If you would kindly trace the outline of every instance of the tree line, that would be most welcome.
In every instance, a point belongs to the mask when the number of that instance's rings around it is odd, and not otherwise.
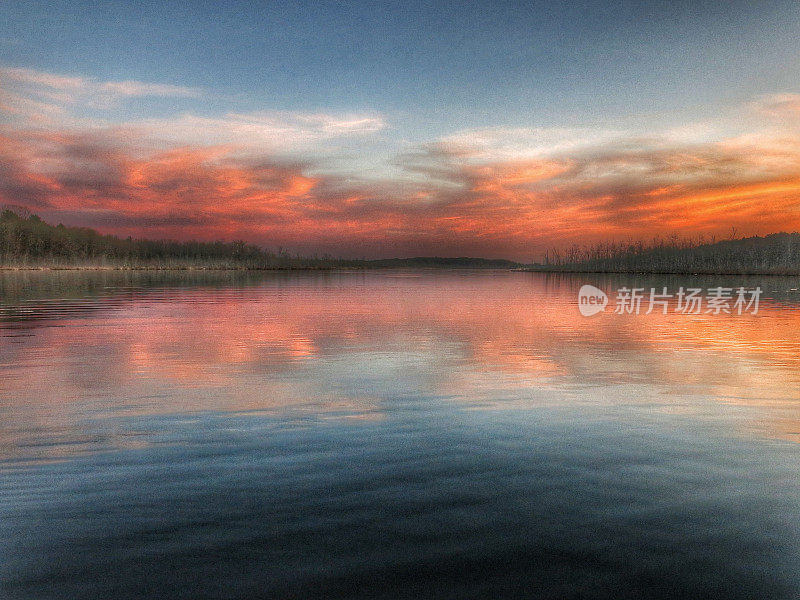
[[[544,262],[531,267],[537,270],[560,271],[624,273],[628,272],[647,273],[749,274],[800,274],[800,233],[777,233],[769,235],[719,241],[713,240],[671,237],[666,239],[655,239],[650,242],[610,242],[584,246],[573,246],[566,249],[547,251]]]
[[[213,268],[326,268],[337,262],[330,258],[303,258],[291,255],[285,251],[271,252],[257,246],[240,241],[230,242],[212,242],[134,239],[101,234],[92,229],[79,227],[52,226],[33,214],[26,215],[6,207],[0,214],[0,265],[7,267],[43,266],[60,267],[101,266],[115,267],[178,268],[202,267]]]

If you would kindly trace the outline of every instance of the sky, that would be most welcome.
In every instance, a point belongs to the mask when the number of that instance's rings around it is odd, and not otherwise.
[[[241,240],[300,253],[356,257],[439,255],[538,260],[549,250],[608,241],[648,240],[673,236],[712,239],[800,230],[800,6],[797,2],[354,2],[33,2],[0,5],[0,203],[23,205],[52,223],[87,226],[118,235],[151,238]]]

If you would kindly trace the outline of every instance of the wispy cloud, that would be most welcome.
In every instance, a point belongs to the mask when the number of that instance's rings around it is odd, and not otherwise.
[[[510,128],[495,127],[462,131],[443,138],[438,142],[440,146],[454,152],[468,153],[474,160],[516,160],[549,156],[560,153],[573,152],[584,148],[597,146],[620,138],[628,134],[621,130],[597,128]]]
[[[0,110],[7,116],[25,122],[38,124],[58,122],[63,125],[72,110],[106,110],[130,99],[147,97],[178,98],[199,98],[202,92],[197,89],[167,84],[132,81],[104,82],[82,76],[66,76],[22,68],[0,67]]]
[[[782,118],[791,117],[800,119],[800,94],[794,93],[781,93],[762,96],[751,105],[758,111],[770,116]]]
[[[185,114],[172,118],[140,121],[126,124],[127,127],[135,128],[150,138],[180,144],[209,145],[232,144],[242,149],[261,150],[297,149],[302,146],[339,138],[358,137],[372,134],[382,130],[387,125],[380,115],[335,115],[281,111],[260,111],[252,113],[228,113],[218,117],[207,117],[190,114]]]
[[[204,116],[187,111],[174,115],[150,119],[125,120],[113,122],[107,120],[105,111],[126,101],[146,97],[197,99],[204,95],[199,89],[159,83],[135,81],[116,81],[106,82],[84,77],[68,76],[20,68],[0,67],[0,115],[17,129],[34,128],[56,131],[106,130],[111,138],[119,137],[119,131],[126,130],[142,147],[161,148],[184,145],[233,145],[243,152],[296,151],[330,140],[369,136],[387,128],[382,115],[374,114],[280,111],[228,112],[218,116]]]

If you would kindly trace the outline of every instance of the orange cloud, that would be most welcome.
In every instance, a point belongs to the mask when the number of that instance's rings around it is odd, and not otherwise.
[[[269,246],[353,256],[417,255],[421,254],[502,256],[530,261],[548,248],[611,239],[642,239],[658,235],[727,234],[733,226],[743,235],[800,229],[800,143],[766,138],[683,145],[660,140],[622,139],[541,156],[497,159],[469,148],[435,144],[396,157],[399,176],[370,181],[320,173],[311,162],[243,153],[237,145],[185,145],[156,150],[136,146],[125,132],[106,128],[92,133],[7,128],[0,132],[0,201],[23,204],[52,221],[92,226],[104,231],[127,236],[245,240]]]

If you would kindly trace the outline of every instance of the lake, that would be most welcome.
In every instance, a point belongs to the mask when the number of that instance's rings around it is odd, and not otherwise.
[[[0,274],[0,596],[12,599],[87,598],[800,598],[800,298],[800,278],[614,276],[430,270],[356,272],[8,272]],[[757,314],[602,313],[586,318],[578,311],[578,290],[587,282],[613,295],[618,288],[746,286],[764,289]]]

